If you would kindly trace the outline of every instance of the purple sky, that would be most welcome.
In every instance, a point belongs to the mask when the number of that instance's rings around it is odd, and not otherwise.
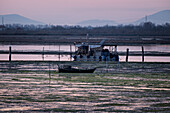
[[[114,20],[118,22],[130,22],[138,19],[145,16],[145,15],[149,15],[162,10],[170,9],[170,0],[0,0],[0,15],[5,14],[19,14],[26,17],[44,22],[48,24],[74,24],[84,20],[95,19],[99,19]]]

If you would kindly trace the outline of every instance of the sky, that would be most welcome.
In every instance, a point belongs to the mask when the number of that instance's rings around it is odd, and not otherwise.
[[[170,8],[170,0],[0,0],[0,15],[9,14],[17,14],[36,20],[43,22],[47,24],[75,24],[85,20],[97,19],[104,20],[113,20],[120,23],[129,22],[135,21],[136,20],[147,15],[150,15],[159,11],[164,10],[169,10]]]

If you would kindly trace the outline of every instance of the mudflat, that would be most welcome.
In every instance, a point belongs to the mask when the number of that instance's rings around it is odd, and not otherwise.
[[[18,61],[8,62],[0,61],[0,111],[3,112],[169,112],[170,110],[170,63],[123,63],[125,62],[117,63],[113,63],[111,62],[106,65],[104,62],[44,62]],[[57,70],[59,64],[67,64],[84,68],[93,67],[98,67],[94,73],[81,74],[77,73],[58,73]]]

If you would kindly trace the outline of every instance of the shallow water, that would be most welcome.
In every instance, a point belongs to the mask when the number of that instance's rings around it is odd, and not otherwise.
[[[59,47],[60,49],[60,51],[70,51],[70,45],[60,45],[60,48],[59,45],[0,45],[0,50],[9,50],[9,46],[13,47],[12,48],[12,52],[13,50],[26,51],[59,51]],[[12,54],[12,60],[24,60],[22,61],[30,60],[34,60],[41,61],[39,60],[50,61],[69,61],[74,59],[69,56],[71,55],[60,55],[60,59],[58,55],[43,55],[45,56],[39,55],[35,55],[17,54]],[[170,52],[170,45],[146,45],[148,46],[144,46],[144,50],[147,51],[165,52]],[[145,62],[170,62],[170,57],[168,56],[145,56]],[[118,46],[118,51],[123,51],[125,52],[128,47],[129,49],[129,51],[141,51],[141,46]],[[129,61],[140,62],[142,61],[142,57],[140,56],[129,56]],[[0,54],[0,60],[8,60],[8,54]],[[125,56],[120,56],[120,61],[125,61]],[[74,47],[72,44],[71,49],[73,53],[74,51],[78,49]],[[104,47],[107,48],[109,49],[109,47]],[[112,50],[111,47],[110,50]],[[114,49],[113,50],[114,52]]]

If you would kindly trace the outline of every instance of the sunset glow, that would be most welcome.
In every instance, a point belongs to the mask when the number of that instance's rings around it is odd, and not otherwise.
[[[48,23],[55,24],[75,24],[81,21],[91,19],[101,19],[114,20],[118,22],[128,22],[133,21],[146,15],[149,15],[154,13],[158,11],[165,10],[170,8],[170,1],[168,0],[93,0],[89,1],[85,0],[1,0],[0,3],[0,15],[5,14],[19,14],[26,17],[41,21],[50,24]]]

